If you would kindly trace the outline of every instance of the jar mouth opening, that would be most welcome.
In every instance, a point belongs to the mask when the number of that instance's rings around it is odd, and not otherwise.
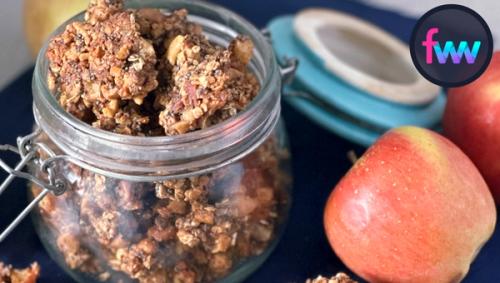
[[[224,32],[234,38],[240,33],[222,24],[191,13],[191,8],[213,10],[223,14],[226,22],[237,22],[248,34],[254,43],[254,55],[250,64],[260,83],[260,90],[253,100],[240,112],[224,121],[206,128],[183,134],[170,136],[135,136],[116,133],[93,127],[77,118],[64,110],[48,87],[46,78],[48,67],[48,61],[46,53],[50,39],[61,33],[67,24],[83,18],[85,11],[79,13],[60,25],[49,37],[45,42],[36,59],[34,80],[42,86],[42,91],[36,91],[44,103],[51,109],[53,114],[59,116],[66,123],[75,129],[85,134],[107,141],[133,145],[165,145],[186,143],[220,134],[220,133],[236,126],[255,115],[256,111],[269,102],[268,96],[273,95],[273,91],[280,82],[279,73],[273,50],[269,42],[258,29],[242,17],[223,7],[210,3],[183,0],[183,1],[173,1],[173,7],[157,7],[168,12],[185,6],[189,12],[188,20],[201,24],[204,29],[208,27]],[[128,6],[126,8],[150,7],[147,0],[139,4]],[[254,68],[258,64],[268,74],[262,75]],[[159,4],[152,3],[153,8]]]
[[[219,6],[200,1],[186,0],[172,0],[166,1],[150,0],[128,1],[128,8],[159,8],[165,12],[183,8],[187,9],[190,14],[189,20],[200,24],[209,40],[220,45],[226,45],[240,33],[249,36],[254,44],[254,55],[250,63],[250,68],[261,84],[260,92],[243,111],[225,121],[210,127],[189,133],[173,136],[148,137],[123,135],[96,128],[78,119],[64,110],[48,87],[47,78],[49,63],[45,55],[49,41],[46,41],[38,56],[33,77],[33,86],[34,114],[36,122],[47,136],[71,162],[99,174],[131,180],[150,180],[175,178],[210,171],[240,159],[258,147],[275,129],[280,113],[281,76],[273,50],[267,38],[255,27],[237,14]],[[82,12],[59,27],[50,38],[62,32],[68,23],[82,18]]]

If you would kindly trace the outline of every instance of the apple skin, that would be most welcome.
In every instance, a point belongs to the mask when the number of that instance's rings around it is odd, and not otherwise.
[[[338,256],[350,269],[369,282],[426,283],[442,283],[459,282],[467,273],[470,265],[481,248],[493,233],[496,221],[496,210],[493,198],[483,178],[470,160],[458,147],[442,136],[429,130],[415,127],[402,127],[386,133],[363,155],[337,185],[329,197],[324,214],[324,225],[329,242]]]
[[[46,39],[56,28],[71,17],[84,10],[85,10],[89,3],[89,0],[24,0],[23,7],[23,18],[24,32],[27,43],[33,57],[35,58]]]
[[[495,52],[488,68],[476,81],[462,87],[457,88],[453,88],[448,91],[448,98],[443,119],[443,126],[445,135],[465,152],[478,168],[486,181],[495,199],[497,204],[500,204],[500,52]]]

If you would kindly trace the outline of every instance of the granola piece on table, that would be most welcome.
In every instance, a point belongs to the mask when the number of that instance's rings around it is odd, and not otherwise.
[[[40,269],[38,263],[32,263],[31,266],[23,269],[16,269],[10,265],[6,265],[0,261],[0,282],[5,283],[35,283],[39,277]]]
[[[339,273],[334,276],[330,278],[327,278],[320,275],[317,277],[313,279],[308,279],[307,278],[306,283],[357,283],[357,281],[352,280],[349,276],[344,273]]]

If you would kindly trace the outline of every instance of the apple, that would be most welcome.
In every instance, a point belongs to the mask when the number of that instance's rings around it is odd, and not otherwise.
[[[475,164],[485,179],[495,199],[497,204],[500,204],[500,52],[495,52],[488,68],[477,80],[463,87],[453,88],[448,91],[448,98],[443,119],[444,134],[464,151]]]
[[[79,12],[85,10],[89,2],[88,0],[24,0],[23,16],[24,32],[28,46],[33,56],[37,55],[44,42],[51,33],[61,24]]]
[[[369,282],[428,283],[442,283],[459,282],[467,273],[470,265],[481,248],[493,233],[496,221],[495,203],[485,182],[477,169],[466,155],[454,144],[442,136],[429,130],[415,127],[401,127],[388,132],[372,145],[341,180],[330,195],[324,213],[324,226],[329,242],[338,256],[350,269]]]

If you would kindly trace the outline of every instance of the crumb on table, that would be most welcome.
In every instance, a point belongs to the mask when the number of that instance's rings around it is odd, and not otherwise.
[[[317,277],[313,279],[308,279],[307,278],[306,283],[356,283],[358,282],[353,280],[346,274],[341,272],[330,278],[324,277],[320,275]]]
[[[7,265],[1,262],[0,263],[0,282],[5,283],[35,283],[39,277],[40,269],[38,263],[32,263],[29,267],[22,269],[16,269],[11,265]]]

